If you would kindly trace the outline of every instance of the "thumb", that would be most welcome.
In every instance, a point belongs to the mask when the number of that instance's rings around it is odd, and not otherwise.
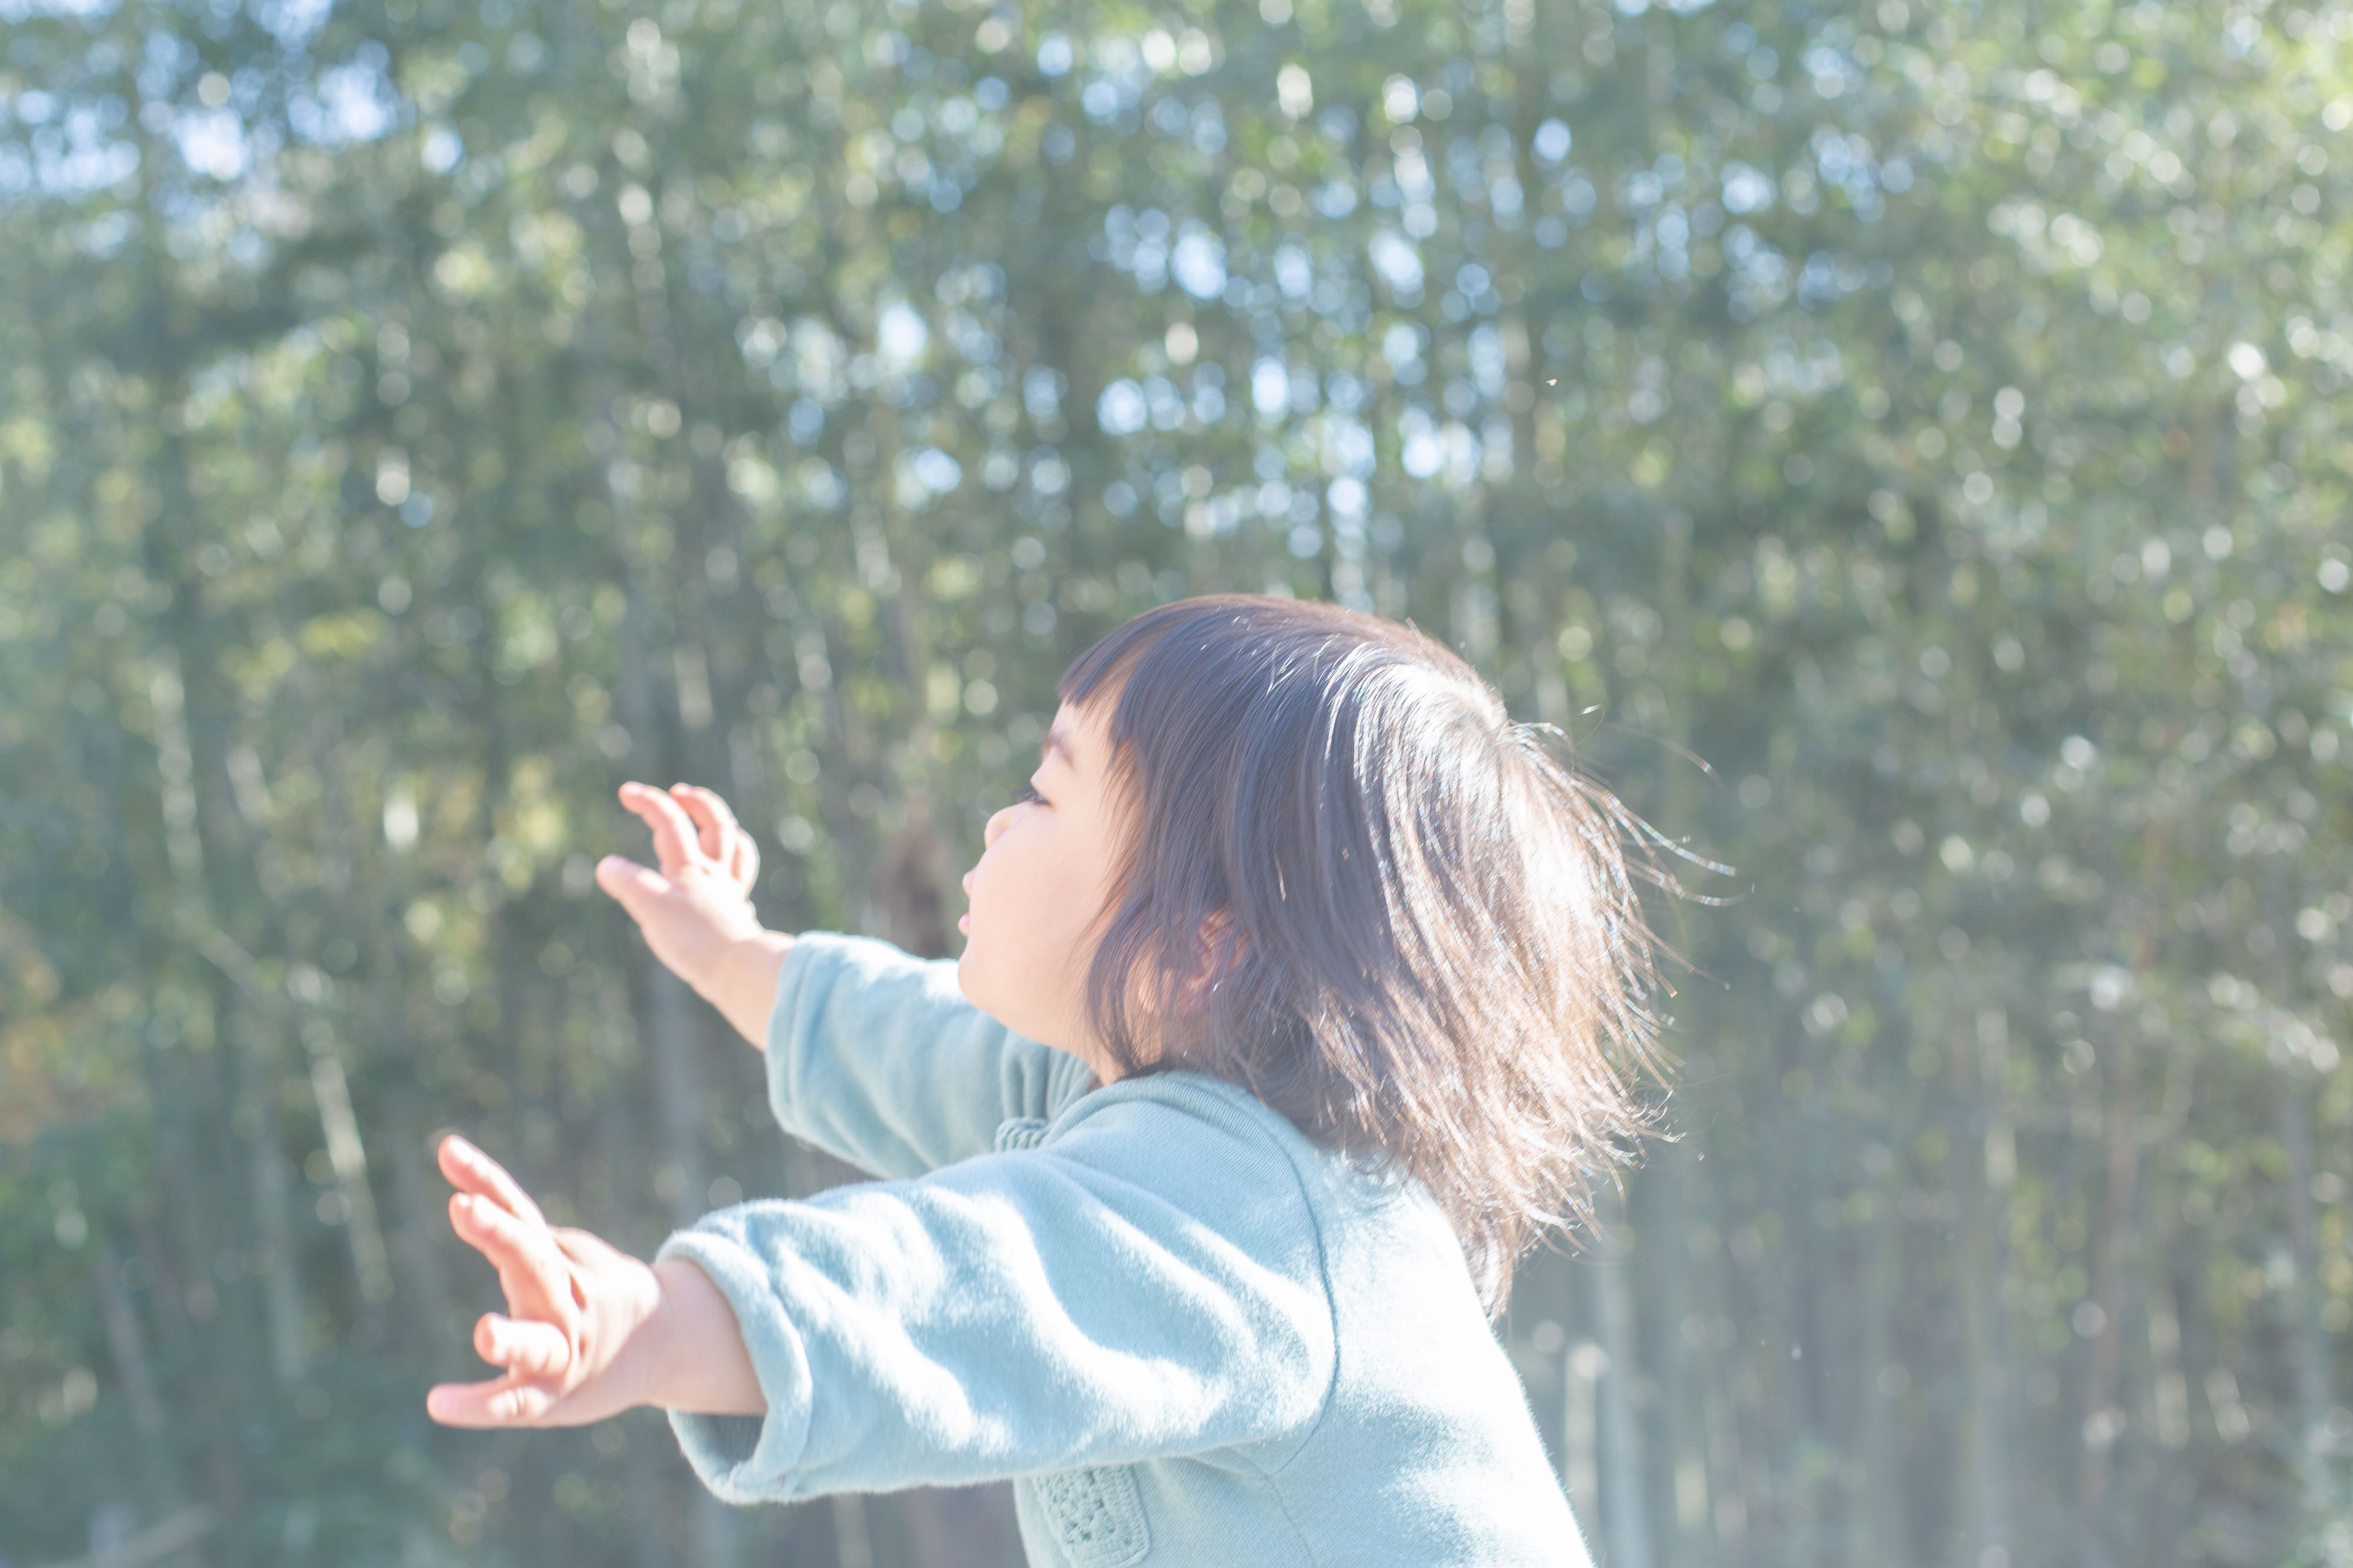
[[[616,854],[604,858],[596,868],[596,879],[600,888],[623,906],[633,917],[642,920],[644,904],[670,891],[673,884],[659,873]]]

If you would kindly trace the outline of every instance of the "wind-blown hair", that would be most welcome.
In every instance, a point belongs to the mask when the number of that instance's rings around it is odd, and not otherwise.
[[[1178,601],[1145,613],[1106,635],[1065,672],[1058,694],[1081,709],[1108,694],[1113,775],[1132,823],[1087,982],[1090,1021],[1123,1072],[1195,1069],[1243,1086],[1315,1141],[1421,1180],[1451,1218],[1491,1314],[1502,1309],[1515,1261],[1547,1231],[1589,1220],[1596,1177],[1612,1173],[1650,1122],[1633,1083],[1658,1027],[1646,1001],[1659,983],[1630,874],[1653,865],[1625,851],[1647,831],[1611,795],[1557,763],[1462,659],[1417,629],[1333,605],[1236,594]]]

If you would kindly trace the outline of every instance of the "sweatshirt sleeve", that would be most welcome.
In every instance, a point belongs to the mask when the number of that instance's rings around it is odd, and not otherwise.
[[[1282,1458],[1313,1429],[1334,1377],[1335,1332],[1319,1240],[1297,1169],[1277,1138],[1214,1093],[1172,1091],[1167,1076],[1116,1085],[1046,1147],[983,1155],[914,1180],[839,1187],[806,1202],[760,1202],[720,1212],[669,1239],[660,1254],[697,1262],[730,1301],[769,1404],[764,1417],[671,1416],[688,1459],[715,1494],[732,1502],[787,1501],[829,1492],[962,1483],[1092,1465],[1114,1465],[1269,1438]]]
[[[855,1166],[883,1177],[910,1177],[993,1149],[998,1128],[1010,1118],[1050,1120],[1096,1083],[1090,1069],[1076,1058],[1014,1034],[963,998],[953,961],[922,961],[873,939],[814,932],[798,937],[780,969],[765,1051],[771,1106],[783,1128]]]

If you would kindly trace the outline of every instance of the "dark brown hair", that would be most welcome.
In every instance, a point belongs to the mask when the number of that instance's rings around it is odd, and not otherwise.
[[[1491,1311],[1501,1310],[1515,1262],[1546,1230],[1590,1219],[1595,1178],[1612,1172],[1650,1123],[1632,1079],[1657,1031],[1647,1000],[1658,982],[1630,873],[1651,864],[1626,852],[1647,830],[1613,797],[1548,754],[1539,727],[1512,723],[1501,700],[1460,657],[1414,628],[1329,605],[1238,594],[1182,600],[1146,612],[1103,637],[1066,671],[1058,695],[1080,708],[1111,694],[1112,776],[1133,822],[1088,980],[1090,1019],[1124,1072],[1194,1069],[1241,1085],[1318,1142],[1421,1180],[1450,1216]]]

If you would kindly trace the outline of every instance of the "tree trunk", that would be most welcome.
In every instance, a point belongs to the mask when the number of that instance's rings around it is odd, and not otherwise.
[[[1596,1326],[1605,1359],[1598,1386],[1601,1530],[1609,1568],[1651,1568],[1652,1559],[1646,1470],[1637,1387],[1641,1366],[1629,1268],[1632,1237],[1621,1220],[1619,1236],[1596,1246],[1589,1273],[1593,1287]]]
[[[1959,1286],[1964,1367],[1962,1523],[1958,1568],[1978,1568],[1989,1562],[2006,1561],[2010,1550],[2008,1380],[2004,1289],[2009,1192],[2014,1167],[2014,1143],[2003,1102],[2008,1046],[2007,1019],[1998,1009],[1986,1009],[1977,1017],[1973,1052],[1956,1037],[1957,1067],[1963,1078],[1956,1101],[1973,1110],[1950,1142],[1954,1184],[1964,1210],[1955,1260]]]
[[[1563,1483],[1581,1529],[1589,1540],[1598,1541],[1603,1513],[1599,1485],[1598,1391],[1607,1357],[1594,1340],[1579,1338],[1571,1343],[1564,1354],[1561,1465]]]
[[[2328,1517],[2333,1491],[2329,1458],[2332,1444],[2326,1426],[2330,1406],[2327,1340],[2321,1321],[2320,1266],[2311,1192],[2314,1176],[2309,1098],[2314,1091],[2311,1083],[2283,1077],[2279,1110],[2294,1272],[2292,1342],[2296,1420],[2295,1453],[2306,1518],[2316,1521]]]
[[[2137,1174],[2137,1117],[2138,1031],[2130,1021],[2119,1020],[2108,1032],[2112,1053],[2108,1100],[2104,1118],[2106,1135],[2105,1195],[2094,1263],[2092,1301],[2097,1315],[2082,1417],[2083,1458],[2079,1472],[2076,1524],[2080,1554],[2087,1568],[2103,1568],[2111,1559],[2106,1527],[2106,1506],[2114,1446],[2123,1432],[2126,1417],[2118,1400],[2123,1295],[2137,1244],[2133,1226]]]
[[[385,1106],[395,1217],[390,1240],[398,1248],[411,1307],[399,1316],[411,1326],[411,1337],[427,1360],[438,1360],[463,1342],[470,1327],[462,1315],[440,1238],[448,1230],[447,1212],[438,1173],[427,1175],[426,1138],[413,1101],[406,1093],[395,1092]]]
[[[111,1238],[99,1239],[93,1279],[111,1357],[127,1398],[141,1448],[141,1461],[150,1510],[157,1519],[169,1515],[180,1506],[181,1491],[168,1440],[165,1415],[153,1376],[142,1331],[121,1275],[121,1260]]]
[[[275,1112],[275,1053],[268,1048],[267,1026],[248,1008],[229,1020],[238,1044],[239,1109],[237,1118],[246,1146],[253,1221],[263,1255],[265,1319],[272,1372],[280,1388],[290,1388],[303,1375],[306,1355],[301,1286],[290,1221],[294,1191]]]
[[[1872,1216],[1865,1230],[1861,1355],[1852,1371],[1860,1409],[1856,1427],[1860,1441],[1852,1458],[1853,1485],[1848,1515],[1847,1558],[1851,1568],[1876,1568],[1903,1560],[1903,1537],[1901,1424],[1895,1405],[1901,1391],[1886,1380],[1897,1365],[1892,1320],[1903,1306],[1902,1230],[1894,1204],[1893,1181],[1883,1180],[1880,1191],[1872,1194]]]
[[[160,650],[149,693],[153,714],[163,823],[171,882],[168,893],[171,937],[219,963],[220,933],[206,905],[204,853],[197,829],[194,764],[177,645]],[[202,1326],[216,1323],[221,1301],[213,1283],[215,1238],[202,1217],[207,1187],[198,1179],[187,1187],[183,1213],[188,1222],[184,1233],[194,1245],[183,1280],[189,1314]],[[207,1403],[223,1413],[244,1408],[243,1355],[234,1347],[227,1357],[216,1352],[221,1338],[236,1348],[237,1342],[225,1323],[199,1331],[198,1338],[216,1341],[202,1356]],[[211,1491],[217,1510],[233,1532],[244,1525],[248,1500],[246,1476],[230,1444],[209,1447]],[[185,457],[174,448],[163,467],[166,493],[188,500]],[[151,574],[171,582],[161,534],[151,525],[147,542]],[[215,1038],[228,1009],[216,979],[204,986]],[[173,619],[184,628],[190,616],[184,588],[175,600]],[[204,1125],[201,1105],[188,1119],[193,1131]],[[185,1044],[179,1053],[184,1067],[191,1055]],[[229,953],[244,956],[227,942]]]

